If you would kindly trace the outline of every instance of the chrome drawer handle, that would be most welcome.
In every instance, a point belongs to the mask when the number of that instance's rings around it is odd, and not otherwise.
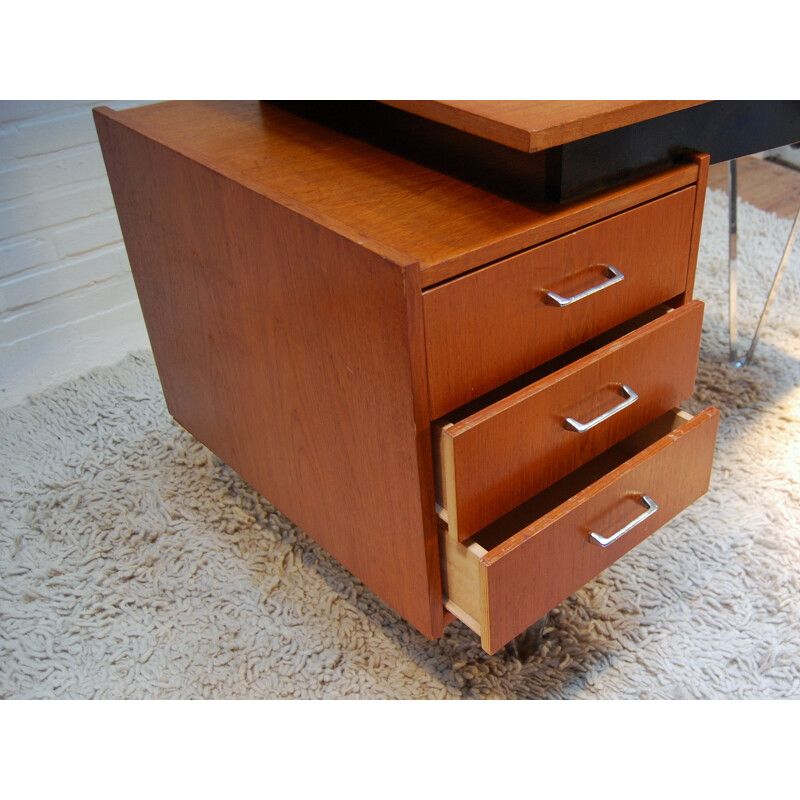
[[[545,296],[545,302],[562,307],[569,305],[609,287],[625,279],[625,276],[616,267],[609,265],[605,265],[604,274],[610,279],[571,297],[566,298],[554,292],[548,291]]]
[[[595,532],[589,532],[590,539],[602,547],[608,546],[612,544],[659,510],[659,506],[647,495],[642,495],[641,503],[648,509],[632,521],[609,537],[604,537]]]
[[[620,391],[625,400],[621,403],[595,418],[586,423],[582,423],[570,417],[566,417],[564,425],[566,429],[581,433],[590,429],[611,417],[636,402],[639,398],[638,394],[628,386],[624,384],[620,386]]]

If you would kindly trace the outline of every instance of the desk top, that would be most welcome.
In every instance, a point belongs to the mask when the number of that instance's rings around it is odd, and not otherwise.
[[[406,111],[527,153],[532,153],[680,110],[707,102],[703,101],[650,100],[638,101],[578,100],[518,100],[496,101],[476,100],[454,101],[392,101],[383,102]]]
[[[249,101],[166,102],[118,112],[102,109],[95,112],[167,147],[261,194],[293,209],[401,263],[418,262],[425,287],[588,224],[634,205],[693,183],[697,176],[697,164],[690,163],[657,171],[635,184],[612,188],[570,203],[537,202],[498,194],[494,185],[484,186],[477,166],[466,181],[421,161],[414,150],[407,158],[366,139],[354,137],[272,104]],[[325,109],[346,117],[348,121],[365,105],[394,116],[408,117],[415,127],[442,127],[377,104],[321,104]],[[492,174],[505,166],[497,159],[480,165]],[[516,155],[512,149],[491,145],[505,155]],[[364,138],[369,130],[359,130]]]

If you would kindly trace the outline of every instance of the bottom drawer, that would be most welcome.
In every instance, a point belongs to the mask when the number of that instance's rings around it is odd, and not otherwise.
[[[461,544],[444,527],[440,530],[446,608],[481,636],[482,648],[492,654],[705,493],[708,488],[719,417],[717,409],[709,408],[694,418],[676,408]]]

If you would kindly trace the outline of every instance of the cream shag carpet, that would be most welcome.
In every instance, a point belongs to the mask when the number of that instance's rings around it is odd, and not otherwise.
[[[794,256],[753,366],[738,370],[727,364],[726,196],[709,192],[696,291],[707,304],[696,396],[688,404],[690,411],[716,404],[723,414],[710,493],[549,614],[539,649],[529,654],[511,646],[492,657],[482,652],[475,636],[460,623],[451,624],[441,641],[429,643],[167,416],[150,354],[142,353],[45,392],[0,413],[0,697],[13,698],[800,698],[800,336],[800,268]],[[791,224],[744,205],[740,212],[741,321],[744,332],[751,333]]]

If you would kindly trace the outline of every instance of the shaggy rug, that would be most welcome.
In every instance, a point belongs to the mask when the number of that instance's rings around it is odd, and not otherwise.
[[[167,415],[151,356],[143,352],[40,394],[0,413],[0,697],[18,698],[800,698],[800,454],[800,270],[793,256],[753,366],[735,370],[727,361],[726,196],[709,191],[695,295],[707,303],[697,388],[688,410],[715,405],[723,412],[710,493],[550,613],[537,648],[510,646],[491,657],[481,650],[476,636],[456,621],[436,643],[416,632]],[[741,323],[751,333],[791,224],[745,205],[740,210]]]

